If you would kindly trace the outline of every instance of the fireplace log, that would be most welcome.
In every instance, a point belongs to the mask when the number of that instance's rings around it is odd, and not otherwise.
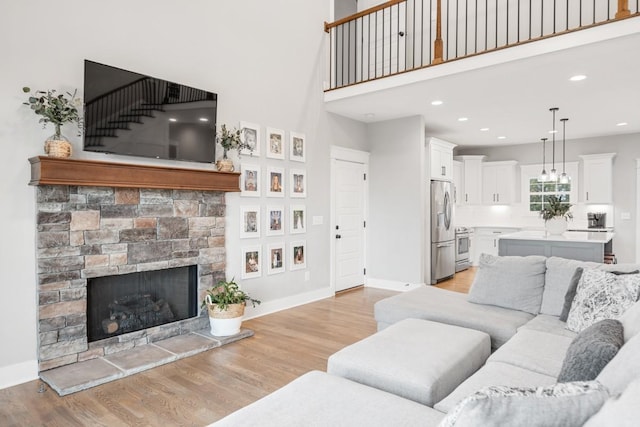
[[[115,333],[119,328],[118,322],[116,320],[108,319],[104,319],[102,322],[102,326],[103,330],[105,333],[110,334]]]

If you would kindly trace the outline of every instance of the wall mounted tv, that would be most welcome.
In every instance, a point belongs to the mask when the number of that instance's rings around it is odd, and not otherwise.
[[[215,161],[215,141],[217,106],[217,94],[102,64],[85,60],[84,98],[85,102],[85,123],[84,150],[114,154],[211,163]]]

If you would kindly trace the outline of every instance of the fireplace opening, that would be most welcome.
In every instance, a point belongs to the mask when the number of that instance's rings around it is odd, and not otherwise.
[[[89,343],[95,341],[197,316],[197,265],[167,269],[93,278],[87,280],[87,330]]]

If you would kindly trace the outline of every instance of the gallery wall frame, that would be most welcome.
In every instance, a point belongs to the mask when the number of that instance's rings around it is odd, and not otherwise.
[[[261,197],[261,168],[258,164],[248,163],[241,163],[241,181],[240,185],[242,197]]]
[[[284,235],[285,225],[285,213],[283,205],[271,205],[266,207],[265,222],[265,236],[271,236]]]
[[[286,258],[286,253],[285,246],[284,242],[277,242],[277,243],[268,244],[265,258],[267,265],[267,274],[269,275],[283,273],[285,272]]]
[[[307,183],[306,170],[302,169],[290,169],[289,177],[290,194],[288,195],[292,198],[307,198]]]
[[[289,234],[300,234],[306,232],[306,209],[305,205],[297,204],[291,204],[289,211]]]
[[[289,145],[290,148],[289,159],[293,161],[302,162],[306,162],[306,139],[305,134],[297,132],[290,132]]]
[[[290,242],[289,261],[289,270],[293,271],[297,270],[306,269],[306,261],[308,255],[306,249],[306,240],[298,240]]]
[[[285,160],[285,132],[284,130],[268,127],[267,126],[266,135],[266,157],[269,158]]]
[[[250,245],[242,248],[242,266],[241,279],[251,279],[261,277],[262,273],[262,260],[261,245]]]
[[[280,167],[268,167],[266,177],[265,183],[266,187],[266,193],[267,197],[277,197],[281,198],[284,197],[285,191],[285,169]]]
[[[240,238],[256,238],[260,237],[260,215],[261,207],[258,205],[245,205],[240,207]]]
[[[260,156],[261,138],[260,126],[256,124],[244,121],[240,121],[240,136],[243,143],[249,145],[253,150],[245,149],[240,150],[239,154],[241,155],[245,154],[255,156]]]

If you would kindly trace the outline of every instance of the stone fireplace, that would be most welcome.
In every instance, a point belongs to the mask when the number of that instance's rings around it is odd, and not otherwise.
[[[48,185],[41,182],[37,188],[37,252],[39,337],[38,350],[40,371],[46,370],[111,354],[206,327],[208,320],[205,312],[201,312],[198,304],[195,315],[185,319],[104,338],[89,342],[87,326],[87,300],[88,280],[104,277],[115,277],[150,271],[161,272],[174,268],[195,266],[197,285],[193,296],[198,303],[205,289],[225,276],[225,200],[223,191],[185,190],[69,185]]]

